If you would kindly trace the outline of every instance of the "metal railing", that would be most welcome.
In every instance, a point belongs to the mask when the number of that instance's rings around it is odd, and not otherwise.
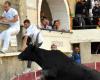
[[[84,17],[83,15],[82,17],[72,17],[73,20],[72,20],[72,23],[73,25],[72,25],[72,28],[73,30],[76,30],[76,29],[96,29],[97,25],[98,25],[98,21],[99,21],[100,16],[95,16],[95,17]],[[79,19],[79,18],[81,18]],[[80,24],[82,24],[80,25]],[[83,20],[84,20],[84,21]],[[83,21],[83,22],[82,21]]]

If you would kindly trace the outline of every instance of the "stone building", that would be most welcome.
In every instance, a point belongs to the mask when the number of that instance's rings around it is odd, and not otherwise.
[[[41,22],[40,21],[40,17],[43,11],[47,18],[48,17],[50,21],[55,21],[53,20],[59,19],[61,22],[61,26],[67,31],[71,31],[71,24],[70,17],[73,16],[74,16],[75,8],[75,6],[76,0],[8,0],[12,2],[12,7],[16,8],[18,10],[20,17],[21,21],[21,25],[22,27],[22,24],[23,20],[27,18],[31,20],[31,22],[39,26]],[[42,33],[44,37],[44,45],[43,43],[42,48],[50,50],[51,46],[51,44],[56,43],[58,47],[58,49],[62,51],[63,52],[71,53],[72,49],[72,44],[80,43],[81,58],[81,62],[84,64],[89,63],[100,62],[100,55],[91,54],[91,42],[100,42],[100,31],[95,29],[89,29],[85,30],[85,29],[83,30],[72,30],[72,32],[68,32],[62,33],[64,32],[51,31],[41,30]],[[10,80],[12,77],[22,73],[25,70],[26,66],[26,62],[19,61],[17,58],[17,55],[21,52],[9,52],[11,53],[4,54],[0,54],[0,80]],[[24,31],[21,27],[21,32],[20,32],[18,36],[18,40],[19,44],[18,45],[18,49],[21,45],[21,37]],[[5,0],[0,0],[0,16],[2,13],[2,7],[1,7],[4,1],[7,1]],[[32,69],[40,69],[40,67],[37,67],[37,64],[33,64],[32,67],[33,65]],[[91,36],[92,33],[95,36]]]

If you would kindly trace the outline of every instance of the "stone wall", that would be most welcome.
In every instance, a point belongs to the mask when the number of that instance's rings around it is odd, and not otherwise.
[[[13,56],[10,56],[12,54],[10,53],[7,53],[6,56],[2,56],[2,58],[0,53],[0,80],[11,80],[11,78],[18,75],[23,73],[23,70],[24,72],[27,66],[26,64],[27,62],[26,61],[22,61],[18,60],[17,55]],[[39,69],[37,70],[41,69],[37,64],[33,62],[32,66],[32,70],[36,70]],[[16,53],[12,53],[13,54],[17,54]],[[35,66],[35,67],[34,68],[34,66]],[[37,67],[36,68],[36,66],[37,66]],[[8,56],[8,55],[9,55],[9,56]]]

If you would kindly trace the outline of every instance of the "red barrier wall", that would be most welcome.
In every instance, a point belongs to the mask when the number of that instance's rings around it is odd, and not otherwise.
[[[100,72],[100,62],[95,62],[93,63],[85,63],[84,65],[91,68],[95,69]]]

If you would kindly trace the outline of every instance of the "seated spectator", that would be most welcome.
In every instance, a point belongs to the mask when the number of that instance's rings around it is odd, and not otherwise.
[[[53,44],[51,46],[51,50],[57,50],[57,45]]]
[[[37,27],[38,26],[36,26],[32,24],[31,24],[30,20],[26,19],[27,20],[24,20],[23,24],[24,22],[24,26],[23,26],[26,30],[25,35],[24,33],[24,37],[22,41],[22,47],[21,51],[24,51],[27,46],[28,46],[27,43],[29,36],[30,38],[30,40],[28,41],[32,41],[29,43],[37,46],[37,47],[42,45],[43,41],[43,38],[40,32]]]
[[[55,20],[53,25],[53,29],[56,30],[60,30],[61,26],[60,25],[60,21],[59,20]]]
[[[12,35],[17,35],[20,30],[20,23],[19,16],[17,10],[16,10],[13,8],[11,8],[11,3],[9,1],[5,1],[7,2],[4,2],[3,6],[4,10],[3,14],[0,18],[0,22],[1,21],[5,23],[8,23],[10,26],[8,29],[0,33],[0,40],[3,40],[3,48],[1,50],[2,53],[4,53],[8,50],[10,41]]]
[[[53,28],[49,25],[49,21],[45,16],[41,21],[41,28],[44,29],[51,29]]]
[[[74,52],[72,54],[72,58],[75,62],[80,64],[81,62],[80,55],[80,51],[79,47],[75,47],[74,50]]]
[[[100,17],[100,7],[98,2],[96,2],[95,5],[92,10],[93,16],[93,24],[96,25],[98,24],[98,17]]]
[[[65,31],[65,30],[61,28],[61,25],[60,20],[55,20],[53,24],[53,30],[64,31]]]
[[[100,29],[100,17],[98,23],[98,24],[96,28],[99,29]]]

